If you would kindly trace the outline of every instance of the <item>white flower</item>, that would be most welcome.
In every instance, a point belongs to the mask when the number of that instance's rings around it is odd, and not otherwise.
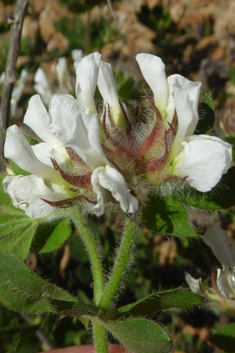
[[[26,83],[29,77],[29,72],[25,69],[23,69],[21,73],[20,79],[17,81],[13,89],[11,99],[11,114],[12,116],[16,116],[17,108],[17,106],[22,94]],[[3,84],[5,79],[5,72],[3,72],[0,76],[0,84]]]
[[[104,108],[105,106],[106,111],[110,111],[113,122],[118,129],[122,129],[126,127],[126,123],[124,113],[128,117],[128,111],[126,105],[122,102],[119,99],[112,70],[111,64],[101,61],[99,66],[98,85],[99,90],[103,98]]]
[[[171,122],[172,118],[174,114],[175,107],[173,98],[172,93],[172,79],[176,76],[180,75],[173,75],[166,78],[165,65],[160,58],[154,55],[143,53],[136,55],[136,59],[138,63],[144,78],[150,87],[153,92],[154,96],[154,102],[156,106],[160,112],[164,120]]]
[[[17,114],[17,106],[22,95],[24,88],[29,77],[29,72],[25,69],[23,69],[21,73],[20,79],[17,81],[13,89],[12,93],[11,102],[10,101],[11,107],[11,114],[14,118]]]
[[[61,92],[64,93],[69,93],[73,91],[73,87],[70,76],[68,67],[67,60],[65,57],[60,57],[56,66],[56,70],[58,79],[60,84]]]
[[[222,175],[232,166],[232,146],[218,138],[206,135],[194,135],[195,130],[198,122],[198,105],[201,83],[199,82],[193,82],[179,75],[172,75],[166,78],[165,70],[165,66],[160,58],[149,54],[139,54],[136,58],[144,77],[154,93],[154,101],[162,116],[165,121],[165,125],[171,123],[175,110],[178,118],[178,129],[172,146],[170,152],[168,163],[170,163],[170,173],[184,179],[193,187],[202,192],[210,191],[220,180]]]
[[[89,55],[75,62],[74,64],[76,71],[76,83],[75,90],[79,105],[80,110],[87,113],[97,113],[96,108],[94,100],[94,94],[97,86],[97,82],[100,63],[101,59],[101,55],[97,52]]]
[[[42,68],[38,68],[35,74],[34,81],[35,82],[34,87],[35,91],[40,95],[43,101],[46,105],[48,105],[52,96],[52,92],[48,81],[46,77],[45,73]]]
[[[71,53],[73,60],[76,61],[81,59],[83,55],[83,51],[78,49],[74,49],[76,50],[72,50]]]
[[[201,279],[196,279],[190,275],[190,274],[186,272],[185,275],[185,279],[190,288],[191,291],[196,294],[200,296],[204,296],[204,294],[201,289],[200,285]]]
[[[20,131],[17,126],[13,125],[7,131],[5,145],[5,158],[8,158],[18,164],[21,168],[35,175],[23,176],[8,176],[4,178],[3,183],[4,190],[10,195],[14,206],[23,209],[30,218],[38,218],[43,217],[53,212],[55,208],[42,200],[43,199],[50,201],[57,201],[69,198],[73,196],[65,182],[57,171],[53,169],[53,167],[43,163],[40,157],[45,152],[44,147],[45,144],[40,144],[32,147]]]
[[[222,265],[222,269],[218,268],[216,271],[216,279],[214,276],[211,281],[212,287],[208,286],[208,280],[204,281],[201,278],[197,279],[193,278],[190,274],[186,273],[185,278],[192,292],[196,294],[207,298],[221,307],[226,310],[234,310],[233,298],[235,300],[235,241],[231,247],[228,242],[228,238],[226,232],[219,227],[215,225],[208,228],[203,237],[203,241],[210,247],[214,254]]]
[[[203,239],[206,244],[210,247],[214,254],[222,265],[222,270],[220,269],[217,270],[217,284],[220,291],[225,297],[229,299],[231,298],[235,298],[235,241],[232,246],[229,245],[228,240],[227,233],[218,226],[213,226],[208,228],[204,235]]]
[[[57,94],[52,97],[49,107],[49,115],[39,96],[35,95],[30,99],[28,108],[23,122],[30,127],[44,142],[31,146],[16,126],[10,127],[7,131],[5,146],[5,157],[11,159],[23,169],[35,175],[6,177],[3,182],[5,191],[10,194],[14,205],[25,210],[27,215],[33,218],[42,217],[54,211],[53,205],[45,202],[44,200],[54,203],[73,198],[79,197],[79,189],[75,188],[66,181],[71,176],[66,174],[72,163],[72,170],[80,175],[79,167],[73,164],[67,152],[68,147],[77,153],[87,165],[85,172],[89,169],[93,172],[90,185],[97,196],[97,203],[94,207],[94,213],[99,216],[103,214],[105,201],[115,200],[120,203],[122,210],[126,212],[137,212],[138,202],[136,198],[130,194],[123,177],[116,169],[112,168],[103,151],[99,135],[99,125],[96,113],[88,114],[79,110],[80,102],[71,96]],[[53,169],[53,159],[58,165],[57,170]]]
[[[54,96],[53,115],[57,116],[58,120],[62,120],[66,113],[69,118],[69,121],[74,121],[74,126],[72,132],[66,139],[63,139],[67,147],[69,147],[77,153],[90,168],[93,172],[91,178],[91,182],[93,189],[97,196],[97,204],[93,210],[98,217],[104,213],[104,202],[111,200],[111,196],[119,203],[123,211],[133,213],[137,211],[138,207],[138,202],[136,198],[130,194],[125,181],[121,173],[111,166],[104,153],[101,145],[99,133],[99,124],[96,113],[92,114],[87,114],[75,109],[76,100],[64,95]]]
[[[202,192],[210,191],[220,180],[222,175],[226,173],[228,169],[232,166],[232,146],[216,137],[205,135],[193,135],[198,121],[198,116],[197,109],[199,97],[199,85],[198,87],[189,81],[188,85],[184,85],[185,81],[176,77],[173,81],[173,89],[175,105],[178,118],[178,130],[171,149],[170,155],[170,159],[172,163],[172,174],[176,175],[181,178],[185,178],[190,185]],[[187,88],[191,85],[190,89]]]

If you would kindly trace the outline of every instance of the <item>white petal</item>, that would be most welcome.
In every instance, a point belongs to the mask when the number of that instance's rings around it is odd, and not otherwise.
[[[80,111],[78,101],[74,97],[70,95],[60,94],[53,94],[49,107],[49,115],[50,117],[49,128],[51,132],[57,139],[61,141],[65,144],[70,140],[75,128],[76,123],[75,118],[78,112]]]
[[[68,66],[67,63],[67,59],[64,57],[60,57],[56,66],[56,68],[58,79],[60,84],[60,88],[63,93],[68,93],[73,91],[73,86],[71,82],[71,78],[69,72]]]
[[[28,176],[18,176],[8,177],[4,178],[3,183],[4,190],[9,194],[12,200],[13,205],[25,211],[28,216],[32,218],[40,218],[48,215],[54,211],[55,207],[52,206],[40,199],[43,198],[50,201],[59,201],[71,197],[69,193],[64,190],[59,185],[52,183],[46,183],[43,179],[33,175]]]
[[[101,146],[99,131],[99,125],[98,121],[97,114],[89,114],[78,112],[75,118],[74,130],[69,140],[67,141],[66,145],[74,150],[84,161],[89,167],[93,170],[99,166],[105,166],[108,162],[104,153]]]
[[[196,279],[192,277],[189,273],[185,272],[185,279],[190,288],[190,289],[193,293],[204,297],[204,295],[202,291],[201,292],[200,283],[200,279]]]
[[[65,170],[66,168],[67,170],[67,160],[65,160],[63,156],[55,150],[49,145],[45,143],[38,143],[37,145],[31,146],[33,150],[34,154],[35,154],[39,161],[48,166],[54,169],[51,159],[55,159],[56,161],[60,166],[63,170],[63,165]]]
[[[153,92],[155,104],[161,113],[164,118],[165,116],[166,110],[168,102],[168,85],[166,77],[165,69],[165,65],[159,57],[149,54],[142,53],[137,55],[136,58],[144,78],[150,87]]]
[[[115,125],[119,128],[119,127],[123,127],[124,124],[125,126],[125,120],[119,101],[118,93],[117,92],[114,78],[111,65],[110,64],[103,61],[101,61],[99,70],[98,81],[98,87],[101,94],[103,98],[104,104],[104,105],[109,104],[113,121]],[[122,105],[125,112],[128,114],[127,108],[126,108],[125,104],[121,102]]]
[[[20,99],[25,86],[27,80],[29,76],[29,74],[27,70],[23,69],[21,73],[20,79],[17,81],[14,87],[12,92],[11,103],[11,113],[14,117],[16,114],[17,105]]]
[[[51,120],[49,115],[39,95],[34,95],[30,100],[24,119],[24,123],[30,127],[41,139],[63,154],[65,153],[65,148],[63,143],[58,139],[54,136],[50,129]]]
[[[182,143],[184,150],[175,158],[173,174],[174,174],[182,178],[187,177],[187,182],[196,189],[202,192],[210,191],[220,180],[223,174],[225,174],[232,165],[232,146],[218,138],[205,135],[192,135],[188,142],[184,142]]]
[[[114,199],[120,203],[120,207],[124,212],[133,213],[137,211],[138,207],[138,202],[136,198],[130,194],[126,184],[125,180],[121,174],[116,170],[109,166],[104,167],[99,167],[95,169],[92,175],[91,180],[94,192],[97,194],[97,204],[94,208],[94,213],[98,215],[103,214],[104,210],[104,202],[102,188],[109,191]]]
[[[96,89],[100,62],[101,55],[98,53],[92,53],[74,63],[76,71],[76,95],[79,102],[80,109],[84,112],[91,113],[95,113],[96,109],[94,99],[94,94]]]
[[[198,103],[200,91],[201,83],[199,82],[194,82],[190,81],[179,75],[174,75],[173,82],[173,92],[175,104],[178,120],[178,130],[172,147],[171,154],[172,158],[176,156],[179,151],[180,151],[182,142],[184,141],[187,136],[191,136],[194,132],[199,118],[198,115]]]
[[[206,231],[203,237],[203,241],[210,247],[216,257],[219,261],[223,267],[228,265],[233,266],[235,266],[235,258],[232,253],[231,248],[228,241],[228,237],[226,231],[215,225],[210,227],[206,230]]]
[[[67,63],[67,61],[65,57],[61,57],[58,59],[58,63],[56,65],[56,69],[59,81],[61,82],[59,83],[63,83],[64,79],[64,77],[69,76],[68,68]]]
[[[72,57],[74,61],[77,61],[81,59],[83,54],[83,51],[78,49],[74,49],[76,50],[72,50],[71,53]]]
[[[188,128],[185,136],[189,136],[193,134],[195,130],[198,120],[198,106],[200,94],[201,84],[201,82],[195,82],[191,81],[184,77],[180,75],[173,75],[173,81],[174,79],[173,86],[173,91],[178,88],[179,90],[183,91],[187,94],[188,98],[188,100],[191,104],[191,107],[193,111],[194,116],[192,121],[188,123]]]
[[[39,95],[41,95],[43,102],[48,105],[50,101],[52,94],[52,92],[48,81],[44,72],[42,68],[38,68],[35,74],[34,81],[35,83],[34,88]]]
[[[18,165],[23,169],[31,173],[44,178],[51,181],[56,181],[61,179],[59,173],[53,169],[42,163],[40,161],[36,156],[31,146],[19,129],[16,125],[12,125],[7,130],[5,144],[4,154],[5,158],[10,159]]]
[[[230,267],[226,266],[221,272],[221,269],[217,269],[217,284],[220,291],[227,299],[235,298],[235,275],[234,268],[231,269]]]

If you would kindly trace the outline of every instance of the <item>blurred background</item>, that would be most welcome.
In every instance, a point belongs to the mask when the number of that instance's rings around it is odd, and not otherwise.
[[[134,57],[139,53],[144,52],[160,56],[166,65],[167,76],[177,72],[192,80],[201,81],[203,90],[212,94],[216,110],[215,134],[235,145],[235,1],[213,0],[112,0],[112,9],[106,1],[90,0],[34,0],[29,3],[23,26],[20,52],[17,62],[17,80],[12,98],[10,122],[21,125],[28,101],[33,94],[40,93],[46,106],[54,92],[74,94],[75,75],[73,61],[96,50],[102,54],[102,59],[112,64],[120,99],[126,103],[135,105],[138,100],[140,108],[146,86]],[[126,276],[125,288],[120,295],[121,300],[120,305],[125,305],[157,290],[182,286],[187,287],[184,277],[185,270],[196,278],[209,276],[212,269],[219,265],[208,247],[200,241],[168,237],[143,229],[138,233],[138,244],[134,254],[135,261],[132,271]],[[51,348],[92,343],[91,331],[87,330],[77,318],[58,318],[51,315],[37,317],[17,314],[0,307],[0,353],[34,353]],[[45,278],[68,290],[90,304],[92,294],[92,280],[87,256],[77,234],[74,231],[68,242],[56,252],[49,254],[40,254],[40,244],[33,244],[32,253],[26,261],[29,267]],[[210,310],[204,308],[182,313],[169,311],[158,314],[153,318],[164,324],[172,335],[178,352],[220,352],[210,342],[210,332],[233,320],[216,309]],[[89,224],[95,235],[100,235],[103,247],[104,263],[108,269],[113,263],[112,255],[114,247],[119,241],[121,228],[117,219],[110,219],[90,217]],[[217,224],[227,231],[231,244],[234,238],[235,224],[235,214],[233,209],[217,213],[189,209],[189,218],[200,235],[209,225]],[[15,1],[10,0],[0,1],[0,96],[10,36],[10,26],[7,20],[14,14]],[[44,239],[50,234],[50,230],[43,229]],[[24,329],[27,322],[28,330]]]

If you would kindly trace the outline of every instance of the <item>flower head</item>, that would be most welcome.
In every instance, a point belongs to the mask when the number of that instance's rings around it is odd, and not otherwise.
[[[103,214],[105,203],[110,202],[119,203],[121,208],[124,212],[135,213],[138,207],[138,201],[130,192],[123,176],[105,153],[100,140],[100,125],[96,111],[93,94],[97,84],[100,54],[95,53],[75,63],[76,69],[81,68],[93,75],[89,81],[80,75],[85,71],[79,70],[76,86],[77,99],[69,95],[54,94],[49,105],[49,113],[45,108],[39,96],[32,96],[24,120],[25,124],[31,128],[43,142],[31,146],[16,126],[10,127],[7,131],[5,147],[5,157],[11,159],[23,169],[32,174],[28,176],[9,176],[4,179],[3,183],[5,191],[9,193],[15,206],[24,209],[29,216],[35,218],[41,217],[54,211],[56,207],[67,207],[82,200],[87,203],[92,205],[92,211],[99,216]]]
[[[155,125],[158,131],[152,139],[146,139],[146,144],[148,151],[146,165],[150,172],[152,181],[159,179],[169,177],[169,175],[176,176],[185,181],[193,187],[202,192],[210,191],[219,181],[221,177],[232,165],[232,149],[231,145],[216,137],[205,135],[194,135],[199,118],[198,113],[198,106],[201,83],[190,81],[180,75],[172,75],[166,78],[165,67],[160,58],[154,56],[149,54],[138,54],[137,60],[143,75],[153,92],[155,109],[156,114],[155,121]],[[165,141],[165,149],[162,148],[163,143],[159,145],[159,140]],[[158,156],[154,159],[154,154]]]
[[[40,198],[40,186],[35,187],[36,197],[51,206],[51,210],[77,203],[85,202],[91,211],[97,215],[104,214],[106,203],[118,204],[124,212],[133,213],[137,211],[139,203],[145,202],[148,196],[163,183],[172,179],[178,179],[182,184],[186,183],[200,191],[205,192],[211,190],[219,181],[222,175],[227,172],[232,162],[230,145],[216,137],[205,135],[194,135],[198,120],[198,109],[200,82],[195,83],[179,75],[173,75],[166,78],[165,67],[160,58],[147,54],[138,54],[137,59],[142,73],[153,92],[153,100],[147,93],[147,98],[154,114],[148,116],[147,123],[138,116],[138,110],[132,115],[118,96],[111,65],[101,60],[100,53],[93,53],[75,61],[76,79],[75,90],[76,98],[67,94],[54,94],[49,103],[48,113],[38,95],[32,96],[23,122],[30,127],[43,142],[32,147],[27,144],[16,128],[10,128],[7,133],[5,156],[13,160],[32,175],[28,177],[31,183],[45,184],[51,191],[46,190]],[[15,205],[25,209],[31,217],[41,217],[42,212],[31,214],[30,199],[16,192],[18,179],[22,186],[26,177],[8,177],[4,182],[5,190],[10,194]],[[66,62],[61,58],[56,68],[62,80],[68,73]],[[97,86],[103,99],[102,106],[96,104],[94,97]],[[12,192],[18,195],[18,202]],[[27,161],[32,160],[31,167]]]
[[[222,265],[222,269],[218,268],[215,273],[212,273],[212,288],[206,283],[208,282],[201,279],[195,279],[187,273],[186,276],[186,280],[191,290],[195,293],[208,299],[213,303],[218,305],[224,308],[222,309],[235,311],[234,301],[235,297],[235,242],[231,247],[228,242],[228,238],[226,232],[217,226],[212,226],[208,228],[203,237],[204,242],[210,247],[214,254]]]

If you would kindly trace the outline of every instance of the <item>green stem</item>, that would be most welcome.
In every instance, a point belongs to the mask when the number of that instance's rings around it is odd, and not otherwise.
[[[94,238],[89,229],[87,225],[78,211],[74,208],[70,208],[68,215],[73,221],[84,243],[89,256],[93,278],[94,284],[94,301],[97,305],[103,293],[104,289],[104,280],[102,264],[101,258],[98,251]]]
[[[125,232],[122,239],[121,244],[116,257],[114,266],[112,274],[101,298],[99,302],[99,307],[104,310],[107,309],[117,290],[120,284],[122,277],[125,272],[130,255],[133,244],[133,239],[135,235],[136,223],[129,221],[126,225]]]
[[[96,353],[108,353],[108,347],[106,330],[102,324],[98,322],[92,321],[92,326],[93,336],[95,347]]]

